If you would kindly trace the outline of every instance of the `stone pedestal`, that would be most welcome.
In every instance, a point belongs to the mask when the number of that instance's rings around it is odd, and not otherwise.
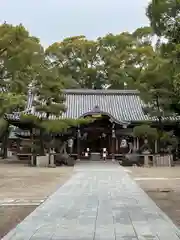
[[[149,157],[150,156],[146,155],[144,157],[144,167],[149,167]]]
[[[144,154],[144,167],[149,167],[149,156],[150,154],[149,150],[145,150],[145,152],[144,150],[142,154]]]
[[[91,153],[91,155],[90,160],[93,161],[100,161],[101,159],[100,153]]]
[[[37,156],[37,167],[48,167],[49,165],[49,156],[47,155],[45,156]]]
[[[9,158],[13,156],[13,152],[9,150],[7,150],[7,157]]]
[[[56,166],[54,162],[54,155],[50,155],[49,158],[50,158],[49,161],[50,159],[49,164],[50,169],[51,168],[55,168]]]

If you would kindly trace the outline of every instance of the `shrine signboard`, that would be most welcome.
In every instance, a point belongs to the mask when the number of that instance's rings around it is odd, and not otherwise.
[[[94,118],[101,118],[103,116],[100,114],[92,114],[91,117]]]

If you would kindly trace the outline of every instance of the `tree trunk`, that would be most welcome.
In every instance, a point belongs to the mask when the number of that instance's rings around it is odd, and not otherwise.
[[[7,158],[7,151],[8,145],[9,131],[9,123],[7,123],[7,125],[6,129],[4,133],[2,145],[2,158],[5,159]]]
[[[34,130],[36,129],[32,128],[31,131],[31,146],[32,144],[31,151],[32,155],[31,160],[31,164],[32,166],[36,166],[37,165],[37,161],[35,160],[37,160],[36,153],[35,145],[34,136]]]
[[[160,151],[161,145],[161,138],[163,134],[163,129],[164,131],[163,127],[162,116],[159,116],[158,119],[158,126],[159,124],[158,134],[157,147],[158,153]],[[160,108],[159,99],[159,98],[157,95],[156,99],[156,103],[159,114],[161,110]]]

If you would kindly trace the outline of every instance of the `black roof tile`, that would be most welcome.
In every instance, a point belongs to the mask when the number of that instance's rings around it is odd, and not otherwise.
[[[62,115],[62,118],[71,118],[76,119],[88,113],[91,113],[95,107],[98,107],[102,113],[107,113],[111,116],[118,122],[138,122],[150,120],[149,116],[144,113],[143,109],[145,106],[144,102],[141,100],[140,96],[139,91],[135,90],[102,90],[80,89],[64,89],[66,100],[65,104],[68,110]],[[44,116],[35,111],[34,107],[32,105],[34,97],[30,93],[28,101],[28,107],[25,112],[33,114],[40,117],[46,117]],[[18,120],[19,117],[19,113],[16,113],[9,115],[9,118]],[[174,117],[170,117],[169,120],[178,120]],[[52,120],[55,117],[51,116]]]

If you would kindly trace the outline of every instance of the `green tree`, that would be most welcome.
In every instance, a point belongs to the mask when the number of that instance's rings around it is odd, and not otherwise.
[[[180,30],[180,0],[153,0],[148,4],[147,11],[147,15],[150,20],[151,25],[155,33],[160,37],[164,37],[171,41],[178,41],[179,43],[180,38],[179,34],[178,34]]]
[[[79,119],[75,120],[73,119],[63,119],[63,115],[66,111],[65,100],[65,96],[63,92],[64,86],[63,80],[59,77],[57,73],[54,69],[44,68],[34,84],[32,88],[33,96],[34,94],[34,99],[32,104],[33,108],[33,112],[31,113],[35,116],[26,116],[35,121],[36,126],[41,128],[45,131],[50,133],[54,133],[65,132],[69,127],[76,126],[82,124],[88,123],[91,119]]]
[[[151,27],[143,27],[138,29],[132,34],[125,32],[117,35],[109,34],[101,38],[99,38],[95,41],[89,41],[84,36],[80,36],[68,38],[59,43],[55,43],[46,50],[46,55],[49,62],[50,66],[58,69],[59,77],[60,75],[62,80],[65,76],[65,86],[67,88],[72,85],[79,88],[94,88],[98,89],[106,86],[117,89],[123,89],[125,83],[128,88],[136,88],[135,84],[138,80],[144,67],[147,65],[147,58],[153,54],[153,49],[151,45],[153,35]],[[70,83],[74,81],[75,85]]]
[[[43,49],[39,43],[38,39],[29,35],[28,31],[21,25],[15,26],[5,23],[0,26],[0,88],[1,90],[0,95],[1,109],[0,113],[1,123],[1,136],[4,140],[3,143],[3,147],[4,157],[6,157],[6,147],[7,143],[8,133],[9,124],[3,119],[5,113],[11,113],[18,110],[19,111],[24,110],[27,100],[26,98],[29,84],[32,80],[34,75],[35,69],[39,64],[43,54]]]
[[[144,125],[146,124],[134,127],[133,131],[133,135],[136,137],[137,137],[141,138],[146,139],[146,138],[150,140],[156,140],[157,138],[157,132],[156,128],[153,128],[148,125]]]
[[[31,130],[36,129],[40,129],[40,136],[41,154],[43,155],[45,154],[44,149],[44,144],[43,135],[49,135],[61,133],[66,133],[68,129],[72,127],[76,127],[82,124],[86,124],[92,121],[92,119],[71,119],[63,118],[63,114],[64,114],[66,110],[65,101],[65,96],[63,92],[64,87],[64,83],[58,73],[58,69],[53,67],[54,68],[49,68],[49,65],[45,62],[41,67],[39,73],[36,77],[36,79],[32,82],[31,87],[32,95],[32,99],[31,114],[21,114],[21,121],[24,121],[29,124]]]
[[[98,89],[103,87],[105,83],[104,78],[103,65],[102,65],[100,49],[99,45],[97,41],[91,41],[86,39],[85,36],[78,36],[74,37],[68,38],[59,43],[55,43],[49,47],[46,51],[47,56],[51,59],[52,64],[58,68],[59,74],[66,76],[70,76],[77,83],[80,88],[96,88]]]
[[[147,64],[147,59],[153,55],[153,49],[151,45],[152,34],[152,30],[148,27],[144,27],[136,30],[135,32],[131,34],[127,32],[122,33],[117,35],[109,34],[102,38],[99,38],[99,43],[101,47],[101,57],[104,64],[104,74],[107,81],[111,89],[122,89],[127,88],[132,89],[137,88],[136,84],[139,84],[139,80],[141,76],[142,71],[146,68]]]
[[[180,83],[180,78],[179,74],[180,70],[180,34],[179,36],[180,28],[180,0],[152,0],[149,4],[147,10],[147,15],[149,18],[152,28],[154,32],[160,39],[163,38],[167,40],[164,42],[160,42],[159,47],[159,53],[162,58],[168,62],[166,65],[166,71],[164,72],[164,76],[166,75],[171,83],[172,96],[171,97],[171,109],[176,113],[180,114],[180,97],[179,99],[180,93],[179,89]]]
[[[8,91],[18,93],[24,92],[25,87],[27,91],[28,84],[32,81],[32,75],[35,71],[35,67],[39,65],[43,57],[44,51],[37,38],[31,36],[25,28],[21,25],[16,26],[10,25],[5,23],[0,26],[0,37],[1,35],[0,42],[0,71],[1,87],[4,87]]]
[[[152,58],[149,58],[147,67],[143,70],[139,84],[138,90],[139,88],[141,95],[141,97],[146,104],[144,108],[145,113],[150,116],[151,120],[156,123],[158,131],[158,148],[160,148],[162,144],[162,140],[164,135],[164,122],[169,120],[169,116],[176,116],[178,112],[174,110],[178,99],[175,93],[173,78],[171,67],[173,67],[169,58],[164,58],[159,48],[155,48],[154,55]]]
[[[169,77],[169,73],[168,66],[169,62],[162,58],[156,53],[153,57],[154,58],[149,59],[148,66],[143,72],[140,80],[139,89],[140,90],[142,99],[144,100],[147,105],[146,109],[146,113],[147,113],[153,118],[157,118],[159,122],[159,126],[161,130],[163,129],[162,120],[162,119],[167,117],[173,113],[170,111],[170,107],[172,103],[173,95],[173,88],[170,76]]]

